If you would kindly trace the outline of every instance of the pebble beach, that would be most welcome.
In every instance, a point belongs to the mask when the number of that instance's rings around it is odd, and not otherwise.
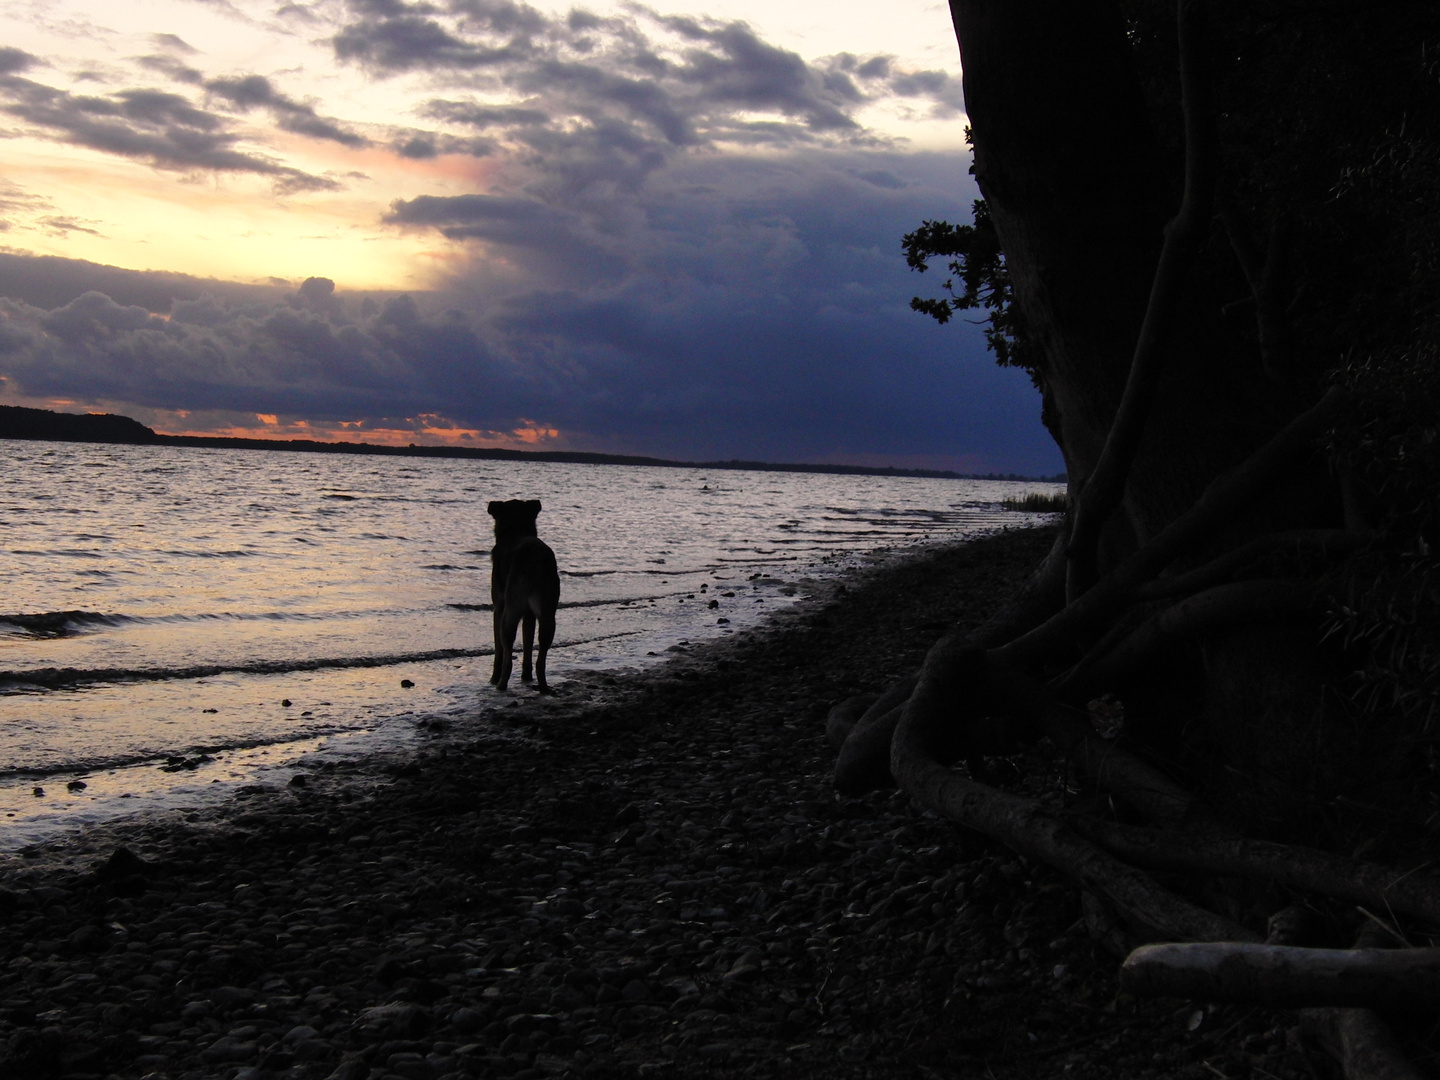
[[[908,675],[947,627],[979,625],[1028,573],[1054,540],[1051,529],[1029,527],[924,551],[851,577],[751,631],[684,651],[646,673],[576,675],[550,698],[520,688],[500,711],[502,723],[435,725],[415,750],[298,769],[285,780],[243,788],[219,808],[161,814],[100,827],[0,858],[0,1072],[7,1080],[159,1077],[189,1080],[454,1080],[461,1077],[1116,1077],[1311,1076],[1283,1016],[1174,1001],[1138,1003],[1116,995],[1115,963],[1089,940],[1073,889],[997,845],[919,811],[895,791],[845,799],[834,793],[823,721],[831,703]]]

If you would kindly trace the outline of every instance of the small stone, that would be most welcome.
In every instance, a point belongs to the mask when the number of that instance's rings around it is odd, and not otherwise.
[[[621,992],[621,997],[625,1000],[631,1002],[638,1002],[648,1000],[652,995],[651,987],[644,981],[637,979],[631,979],[624,987]]]
[[[202,1061],[210,1063],[239,1063],[253,1060],[259,1049],[254,1041],[242,1040],[229,1036],[222,1036],[200,1053]]]
[[[401,687],[407,689],[412,688],[416,685],[411,679],[402,679],[400,683]]]
[[[84,790],[89,786],[83,781],[79,780],[71,780],[66,786],[69,792],[76,792]]]
[[[463,1006],[451,1015],[451,1023],[457,1030],[467,1033],[475,1031],[482,1027],[484,1022],[484,1015],[477,1010]]]
[[[209,1000],[218,1007],[224,1009],[236,1008],[254,1003],[258,999],[258,995],[253,991],[247,989],[231,986],[222,986],[208,992]]]
[[[286,698],[281,701],[281,706],[287,708],[291,707],[292,703],[290,699]]]
[[[45,791],[43,787],[39,786],[35,786],[32,790],[32,795],[35,797],[45,797]]]

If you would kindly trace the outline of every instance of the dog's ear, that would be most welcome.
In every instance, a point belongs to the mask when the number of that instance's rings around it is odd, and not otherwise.
[[[541,512],[542,506],[540,500],[530,500],[526,502],[525,507],[527,511],[532,512],[533,516],[537,516]]]
[[[487,513],[493,517],[498,517],[504,505],[501,501],[489,501],[487,508]]]

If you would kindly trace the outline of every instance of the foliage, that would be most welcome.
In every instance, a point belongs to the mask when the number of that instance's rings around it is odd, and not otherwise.
[[[1006,510],[1033,513],[1064,513],[1068,505],[1066,493],[1049,493],[1031,492],[1021,496],[1003,498],[1001,504]]]
[[[1023,317],[1014,303],[1013,291],[996,230],[986,202],[982,198],[973,203],[973,225],[955,225],[943,220],[925,220],[919,229],[904,235],[902,243],[910,269],[925,273],[930,259],[949,258],[948,269],[952,276],[940,285],[950,298],[912,298],[910,307],[945,324],[959,311],[983,308],[989,313],[983,321],[987,343],[1001,366],[1017,366],[1033,372],[1039,355],[1026,338]]]

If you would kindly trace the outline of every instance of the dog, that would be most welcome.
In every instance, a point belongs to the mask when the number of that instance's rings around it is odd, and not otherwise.
[[[495,545],[492,551],[492,573],[491,588],[496,662],[490,682],[505,691],[512,673],[516,626],[523,625],[523,647],[522,682],[531,682],[531,656],[538,622],[539,638],[534,670],[538,691],[550,693],[546,678],[546,657],[554,636],[560,588],[557,564],[552,549],[538,538],[536,520],[542,508],[538,500],[491,501],[486,510],[495,520]]]

